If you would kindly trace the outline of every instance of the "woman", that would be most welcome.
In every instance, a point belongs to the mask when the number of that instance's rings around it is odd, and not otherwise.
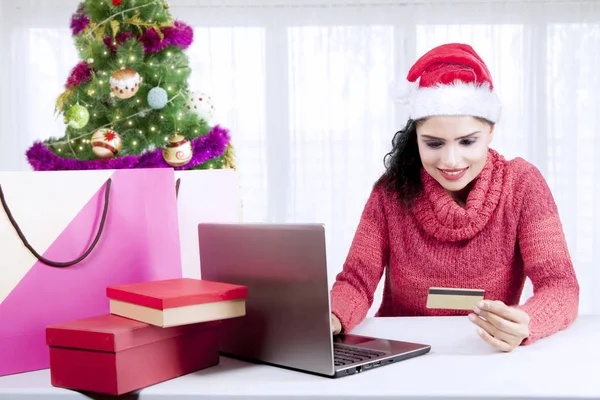
[[[350,331],[364,319],[373,301],[373,294],[385,270],[385,283],[382,302],[376,316],[419,316],[468,315],[482,339],[499,350],[508,352],[520,345],[530,344],[567,327],[575,320],[578,312],[579,287],[569,254],[556,205],[544,178],[533,165],[520,158],[508,161],[489,147],[501,107],[486,65],[470,46],[462,44],[448,44],[433,49],[418,60],[408,73],[407,79],[416,86],[406,94],[406,103],[410,105],[410,122],[394,138],[392,151],[386,156],[386,172],[373,188],[364,210],[342,271],[338,274],[331,293],[334,334]],[[429,287],[485,289],[485,300],[471,311],[428,309],[426,304]],[[524,305],[518,305],[526,276],[533,282],[534,294]]]

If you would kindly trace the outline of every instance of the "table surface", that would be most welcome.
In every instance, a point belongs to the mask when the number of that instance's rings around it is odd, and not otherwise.
[[[406,399],[555,399],[600,398],[600,316],[580,316],[570,328],[528,346],[522,346],[511,353],[497,352],[478,337],[472,324],[464,317],[371,318],[359,326],[353,333],[431,344],[432,349],[429,354],[358,374],[338,379],[326,378],[270,366],[248,363],[223,357],[219,365],[144,389],[127,397],[146,399],[265,399],[326,399],[368,398],[373,399],[393,398]],[[29,373],[0,377],[0,400],[61,399],[90,398],[77,392],[50,386],[49,369]]]

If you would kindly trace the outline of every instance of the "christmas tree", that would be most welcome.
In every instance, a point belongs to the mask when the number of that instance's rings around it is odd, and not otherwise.
[[[35,170],[60,170],[146,168],[207,169],[234,168],[232,144],[227,130],[219,126],[211,127],[210,122],[214,109],[210,96],[190,89],[187,82],[191,72],[185,50],[193,43],[193,29],[184,23],[171,17],[168,3],[163,0],[86,0],[81,2],[70,23],[75,44],[81,61],[72,69],[65,85],[65,90],[56,100],[56,113],[65,121],[65,136],[36,142],[27,152],[27,159]]]

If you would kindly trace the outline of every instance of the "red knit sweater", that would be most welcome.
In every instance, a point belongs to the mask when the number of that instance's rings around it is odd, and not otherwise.
[[[520,158],[508,162],[494,150],[489,150],[486,164],[470,191],[465,208],[460,207],[429,174],[422,170],[423,191],[418,195],[414,211],[406,211],[391,193],[386,192],[381,184],[375,186],[366,204],[342,271],[338,275],[331,292],[332,312],[339,318],[345,332],[349,332],[364,319],[373,301],[373,294],[385,270],[383,299],[376,316],[421,316],[466,315],[468,311],[441,310],[425,308],[429,286],[485,289],[485,299],[500,300],[511,306],[518,306],[526,276],[530,278],[535,294],[520,307],[530,315],[530,335],[522,344],[528,344],[566,328],[574,321],[578,312],[579,287],[567,247],[556,205],[544,178],[534,166]]]

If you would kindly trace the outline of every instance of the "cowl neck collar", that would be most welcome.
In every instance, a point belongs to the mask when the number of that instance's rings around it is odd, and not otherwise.
[[[494,150],[489,148],[485,166],[474,182],[467,198],[466,207],[461,207],[425,169],[421,169],[422,192],[417,196],[414,212],[415,216],[426,232],[441,241],[458,241],[471,239],[486,226],[498,204],[502,191],[505,163],[505,159]]]

